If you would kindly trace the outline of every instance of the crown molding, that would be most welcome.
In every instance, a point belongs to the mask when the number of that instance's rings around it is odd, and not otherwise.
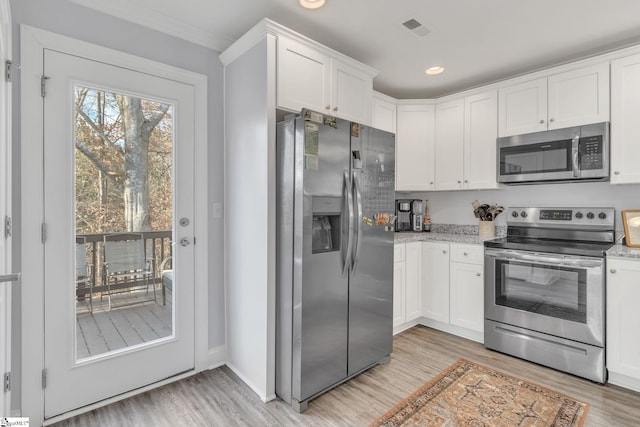
[[[69,0],[70,2],[119,18],[196,44],[221,52],[233,43],[234,40],[220,36],[211,31],[207,31],[156,11],[136,5],[126,0],[112,0],[108,1],[100,0]]]

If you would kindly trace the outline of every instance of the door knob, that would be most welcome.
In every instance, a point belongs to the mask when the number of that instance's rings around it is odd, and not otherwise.
[[[185,227],[189,225],[190,223],[190,222],[189,218],[184,217],[179,220],[179,222],[180,226]]]
[[[180,239],[180,242],[181,246],[185,247],[190,245],[191,243],[190,239],[186,237],[184,237]]]

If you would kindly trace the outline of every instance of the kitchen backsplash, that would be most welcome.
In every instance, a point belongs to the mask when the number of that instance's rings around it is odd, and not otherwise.
[[[438,233],[456,234],[471,235],[479,235],[479,225],[442,224],[432,223],[431,232]],[[506,236],[506,226],[495,226],[495,237],[501,237]]]
[[[616,211],[616,229],[619,233],[623,228],[620,211],[626,209],[640,209],[640,185],[612,185],[607,182],[595,182],[593,183],[572,183],[537,185],[506,186],[500,190],[471,190],[436,192],[396,192],[396,198],[414,198],[428,200],[429,214],[431,219],[433,232],[437,230],[437,224],[445,226],[475,226],[477,231],[478,220],[474,216],[471,202],[477,199],[480,203],[497,204],[507,207],[514,206],[589,207],[614,207]],[[503,213],[496,218],[495,223],[497,228],[506,226],[506,214]]]

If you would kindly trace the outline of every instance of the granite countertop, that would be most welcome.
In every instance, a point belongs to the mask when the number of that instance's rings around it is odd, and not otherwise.
[[[405,243],[419,241],[441,241],[453,243],[482,244],[485,239],[480,239],[478,235],[461,234],[453,233],[427,232],[396,232],[394,238],[394,243]]]
[[[631,258],[640,259],[640,248],[629,247],[621,244],[616,244],[606,252],[607,257],[612,257]]]
[[[419,241],[440,241],[453,243],[474,244],[482,245],[485,240],[492,240],[478,237],[478,225],[472,225],[436,224],[432,224],[432,232],[396,232],[394,238],[394,243],[403,243]],[[506,235],[506,227],[496,226],[495,233],[495,238]]]

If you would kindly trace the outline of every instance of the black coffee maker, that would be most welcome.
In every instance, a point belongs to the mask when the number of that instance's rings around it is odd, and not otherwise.
[[[401,199],[396,201],[396,216],[395,231],[401,232],[404,231],[413,231],[412,218],[412,204],[413,200],[409,199]]]

